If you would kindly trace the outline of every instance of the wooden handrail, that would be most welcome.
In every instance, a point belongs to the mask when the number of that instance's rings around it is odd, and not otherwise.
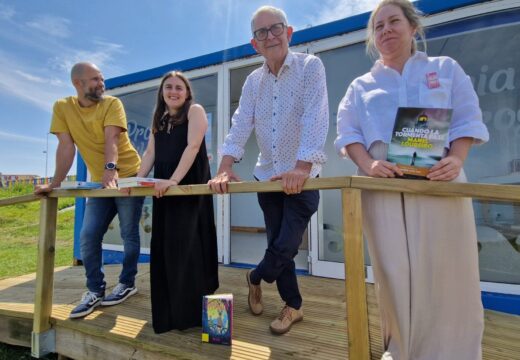
[[[345,280],[348,326],[348,337],[349,359],[369,359],[370,354],[369,347],[368,318],[365,289],[363,240],[362,235],[361,194],[363,190],[400,192],[426,195],[456,197],[469,197],[487,200],[515,202],[520,202],[520,186],[504,185],[440,182],[419,180],[387,179],[354,176],[308,179],[303,190],[313,190],[342,189],[343,221],[343,232],[345,263]],[[28,195],[0,200],[0,207],[34,201],[41,199],[40,236],[36,294],[33,330],[33,356],[44,355],[38,348],[41,340],[45,338],[44,334],[50,327],[50,318],[52,306],[52,292],[42,285],[53,283],[54,250],[56,221],[57,197],[120,197],[129,196],[114,189],[88,190],[56,190],[52,191],[47,197]],[[240,182],[228,184],[228,193],[274,192],[282,191],[281,182]],[[172,196],[195,195],[209,195],[214,194],[207,185],[194,185],[176,186],[169,189],[165,195]],[[131,196],[150,196],[155,192],[152,188],[133,188]]]
[[[248,182],[234,182],[228,184],[228,193],[235,193],[270,192],[275,192],[283,190],[279,181],[273,182],[267,181],[263,182],[253,181]],[[49,194],[50,197],[120,197],[129,196],[115,189],[81,190],[64,190],[56,189]],[[304,186],[304,190],[323,189],[334,189],[350,187],[350,177],[331,177],[329,178],[320,178],[308,179]],[[185,185],[172,187],[164,194],[168,196],[198,195],[210,195],[215,193],[210,190],[208,185],[203,184],[199,185]],[[131,194],[137,196],[152,196],[154,192],[153,188],[142,187],[140,188],[132,188]]]
[[[312,190],[317,189],[321,190],[349,188],[364,190],[386,191],[412,193],[437,196],[471,197],[486,200],[520,202],[520,185],[503,185],[468,183],[458,183],[435,181],[375,178],[359,176],[347,176],[345,177],[336,177],[308,179],[304,186],[304,190]],[[283,190],[280,182],[252,182],[238,182],[228,184],[228,193],[274,192]],[[48,196],[53,198],[66,197],[122,197],[129,196],[115,189],[83,190],[67,190],[55,189]],[[214,194],[206,184],[201,185],[187,185],[172,187],[164,194],[168,196],[191,195],[207,195]],[[0,207],[39,200],[42,196],[32,195],[0,199]],[[155,191],[151,188],[132,188],[132,196],[152,196]]]
[[[424,195],[459,197],[469,197],[487,200],[514,202],[520,202],[520,186],[516,185],[502,185],[488,184],[466,183],[458,183],[438,181],[418,180],[392,179],[373,178],[369,177],[353,176],[351,179],[351,188],[363,190],[374,190],[398,192],[422,194]]]
[[[5,206],[18,204],[30,202],[37,201],[41,199],[41,196],[34,195],[32,194],[28,194],[30,195],[26,195],[8,198],[0,199],[0,207]]]

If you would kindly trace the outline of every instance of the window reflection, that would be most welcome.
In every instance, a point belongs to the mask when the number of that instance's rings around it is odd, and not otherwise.
[[[456,59],[471,78],[479,98],[484,120],[490,133],[490,141],[482,146],[473,146],[465,164],[465,170],[470,182],[502,184],[520,184],[520,48],[518,44],[520,27],[518,23],[506,24],[501,27],[483,28],[497,23],[497,14],[441,25],[429,30],[426,34],[435,39],[427,41],[428,55],[433,56],[446,55]],[[520,204],[474,201],[479,251],[481,281],[520,284]],[[364,44],[360,43],[319,53],[326,69],[331,119],[327,148],[329,159],[323,171],[324,176],[354,175],[355,169],[351,161],[338,159],[331,145],[335,136],[337,107],[349,84],[356,77],[368,71],[372,64],[364,54]],[[325,191],[322,195],[322,208],[319,255],[320,260],[342,262],[341,207],[339,192]],[[473,29],[483,29],[451,35],[460,30],[465,21],[471,21]],[[507,20],[508,12],[499,15]]]

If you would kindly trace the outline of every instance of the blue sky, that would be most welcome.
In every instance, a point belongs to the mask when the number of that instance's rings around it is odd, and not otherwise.
[[[378,0],[293,0],[262,1],[252,0],[155,0],[151,1],[121,0],[92,0],[85,2],[69,0],[34,0],[12,1],[0,0],[0,174],[32,174],[53,176],[57,141],[54,135],[47,135],[54,100],[76,93],[69,80],[70,67],[77,61],[91,61],[98,65],[106,78],[132,73],[248,43],[250,39],[250,16],[260,5],[270,4],[282,8],[287,12],[289,23],[297,30],[368,11],[375,6]],[[45,153],[48,140],[48,158]],[[70,172],[75,173],[75,166]]]

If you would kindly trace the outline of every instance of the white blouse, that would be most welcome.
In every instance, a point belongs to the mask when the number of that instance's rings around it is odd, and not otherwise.
[[[299,160],[313,163],[310,176],[315,177],[320,172],[322,165],[326,160],[324,149],[329,124],[328,105],[325,70],[321,60],[313,55],[289,52],[278,74],[272,74],[266,64],[251,73],[245,81],[238,107],[232,118],[232,125],[221,149],[221,155],[231,155],[237,160],[243,156],[245,144],[254,128],[260,152],[254,174],[260,180],[267,180],[271,177],[293,169]]]
[[[448,57],[429,57],[423,52],[416,52],[406,63],[401,74],[377,61],[369,73],[357,78],[351,83],[339,105],[337,120],[337,137],[334,144],[339,154],[344,155],[343,148],[349,144],[360,143],[368,150],[375,141],[390,142],[396,114],[398,107],[418,107],[449,108],[453,109],[449,133],[445,146],[449,149],[449,144],[457,138],[466,137],[473,137],[476,143],[486,142],[490,136],[483,122],[478,99],[469,77],[455,60]],[[434,86],[427,78],[427,74],[433,75]]]

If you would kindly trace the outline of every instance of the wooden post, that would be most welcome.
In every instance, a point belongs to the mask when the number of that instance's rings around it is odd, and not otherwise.
[[[358,360],[369,360],[370,356],[366,295],[364,258],[362,228],[361,197],[361,190],[353,189],[342,189],[343,230],[345,268],[345,282],[346,298],[349,359]]]
[[[56,227],[57,221],[57,208],[58,198],[45,197],[41,199],[40,214],[40,229],[38,247],[38,260],[36,276],[36,283],[34,309],[34,314],[32,340],[32,356],[39,357],[54,351],[55,343],[50,321],[52,309],[53,283],[54,272],[55,250]]]

